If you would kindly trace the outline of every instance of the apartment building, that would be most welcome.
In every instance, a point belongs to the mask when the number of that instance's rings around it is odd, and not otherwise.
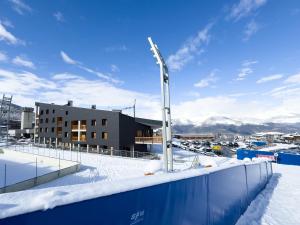
[[[152,137],[153,133],[153,129],[157,129],[162,125],[161,121],[138,118],[134,118],[124,114],[120,111],[113,111],[99,110],[94,106],[88,110],[88,108],[74,107],[72,101],[70,101],[65,105],[60,105],[35,102],[35,132],[34,139],[35,143],[46,144],[50,144],[54,146],[60,146],[72,148],[77,147],[86,147],[88,151],[93,151],[101,149],[132,150],[146,151],[147,147],[145,144],[136,144],[135,141],[136,137]]]

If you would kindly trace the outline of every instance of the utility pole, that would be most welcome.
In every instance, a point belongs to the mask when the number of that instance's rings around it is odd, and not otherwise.
[[[151,38],[152,37],[148,37],[148,40],[150,44],[151,48],[150,50],[152,51],[154,55],[160,68],[161,90],[162,115],[162,120],[163,124],[162,125],[163,151],[164,169],[166,172],[171,171],[173,171],[173,159],[172,144],[171,125],[171,121],[170,100],[169,77],[168,68],[156,44],[154,44]]]

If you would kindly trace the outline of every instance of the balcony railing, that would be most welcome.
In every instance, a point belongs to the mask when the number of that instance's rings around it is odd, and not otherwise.
[[[80,137],[80,140],[78,141],[83,142],[86,142],[86,137]],[[73,138],[72,136],[72,141],[77,142],[78,140],[78,137],[74,136]]]
[[[155,136],[151,137],[135,137],[135,143],[138,144],[161,144],[162,142],[162,137],[160,136]]]
[[[72,126],[72,130],[78,130],[79,128],[79,126],[77,125],[72,125],[71,128]],[[85,125],[80,125],[80,130],[86,130],[87,126]]]

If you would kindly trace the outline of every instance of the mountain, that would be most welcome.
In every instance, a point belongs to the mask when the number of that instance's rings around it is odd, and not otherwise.
[[[270,131],[274,131],[286,133],[291,133],[300,132],[300,122],[292,123],[280,122],[274,123],[276,122],[270,122],[260,123],[257,121],[251,120],[255,122],[245,122],[238,120],[233,119],[226,117],[211,117],[198,124],[194,124],[190,122],[188,123],[183,123],[174,121],[172,128],[174,133],[182,134],[187,133],[215,133],[241,135],[250,135],[254,133]]]

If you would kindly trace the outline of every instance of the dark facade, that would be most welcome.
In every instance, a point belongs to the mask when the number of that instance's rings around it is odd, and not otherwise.
[[[157,127],[160,121],[156,121],[136,118],[134,118],[117,111],[109,111],[76,107],[73,107],[71,102],[66,105],[60,105],[41,103],[36,103],[36,116],[35,141],[41,143],[55,143],[56,145],[73,146],[78,146],[78,145],[89,148],[132,150],[145,150],[147,146],[139,145],[135,145],[135,136],[144,136],[148,137],[153,135],[153,127]]]

